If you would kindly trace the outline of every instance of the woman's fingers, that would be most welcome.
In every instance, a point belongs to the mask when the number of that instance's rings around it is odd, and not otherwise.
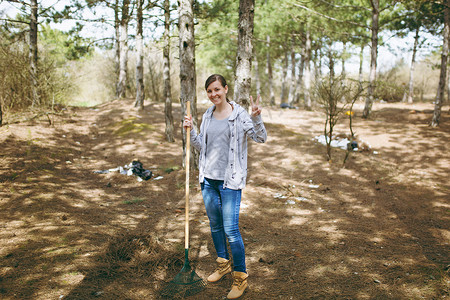
[[[261,95],[260,97],[259,93],[256,99],[256,102],[253,102],[253,99],[251,95],[250,98],[250,102],[252,109],[252,116],[256,116],[261,114],[261,110],[260,103]]]
[[[192,126],[192,118],[189,116],[185,116],[184,119],[183,123],[183,127],[187,128],[191,128]]]

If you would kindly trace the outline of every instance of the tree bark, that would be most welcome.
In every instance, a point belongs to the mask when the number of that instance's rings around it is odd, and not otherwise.
[[[182,111],[181,116],[181,124],[187,111],[185,102],[190,101],[191,105],[191,112],[193,120],[193,126],[197,129],[197,116],[196,79],[195,56],[194,16],[193,13],[193,0],[179,0],[179,35],[180,79],[180,98]],[[183,165],[185,165],[186,149],[186,132],[181,125],[183,140]],[[195,153],[189,157],[191,157],[196,165],[198,164],[197,159],[194,159]]]
[[[270,105],[275,105],[275,97],[273,85],[273,74],[272,63],[270,53],[270,37],[268,34],[266,38],[267,59],[267,73],[268,77],[269,97],[269,101]]]
[[[446,80],[447,72],[447,65],[449,45],[450,31],[450,0],[444,0],[444,20],[443,43],[441,58],[440,78],[435,102],[435,106],[431,124],[432,127],[436,127],[439,126],[441,112],[444,96]]]
[[[360,53],[359,57],[360,61],[359,66],[359,84],[361,88],[363,84],[363,68],[364,50],[365,46],[364,43],[362,43],[360,49]]]
[[[293,105],[295,99],[296,83],[297,82],[296,77],[296,54],[294,50],[294,39],[292,39],[291,59],[291,78],[289,90],[288,101],[289,105]]]
[[[165,19],[164,23],[165,27],[163,38],[164,42],[163,55],[164,70],[163,68],[164,86],[165,110],[165,130],[166,140],[169,142],[174,142],[174,122],[172,112],[172,99],[171,92],[170,69],[170,0],[164,0],[164,13]]]
[[[139,107],[139,111],[144,109],[144,100],[145,96],[144,91],[144,83],[143,60],[143,4],[144,0],[137,0],[137,23],[136,46],[137,53],[136,72],[136,96],[135,107]]]
[[[301,56],[298,72],[297,79],[297,86],[295,96],[295,103],[299,103],[301,97],[301,93],[304,89],[303,80],[304,71],[305,61],[305,55],[303,50],[303,54]]]
[[[403,99],[409,103],[413,103],[413,80],[415,65],[415,59],[417,51],[419,36],[420,28],[419,26],[416,30],[416,34],[415,36],[413,49],[411,63],[410,70],[408,88],[405,92]]]
[[[372,25],[371,32],[372,36],[371,47],[371,61],[369,77],[369,84],[368,91],[362,116],[364,118],[368,118],[372,109],[373,101],[373,95],[375,87],[376,76],[377,62],[378,33],[379,29],[379,24],[378,26],[379,18],[379,0],[371,0],[372,6]]]
[[[344,78],[345,80],[346,74],[345,61],[347,60],[345,59],[346,53],[346,49],[347,43],[343,43],[343,49],[341,59],[341,63],[342,67],[341,74],[342,78]]]
[[[122,98],[126,97],[127,81],[127,76],[128,54],[128,34],[129,12],[129,8],[130,0],[124,0],[122,8],[122,17],[120,23],[120,66],[118,88],[118,98]]]
[[[287,82],[288,59],[288,53],[286,50],[284,53],[284,57],[282,61],[282,76],[281,89],[280,100],[281,104],[286,103],[287,101],[287,95],[286,97],[287,91],[286,92],[287,88],[286,89]]]
[[[254,64],[255,80],[256,90],[256,94],[259,95],[261,94],[261,85],[259,73],[259,65],[256,55],[255,57]]]
[[[251,91],[251,73],[252,55],[253,47],[252,43],[254,24],[254,12],[255,0],[240,0],[239,4],[238,41],[236,60],[235,91],[234,89],[234,101],[240,104],[247,110],[249,106],[249,99]]]
[[[312,59],[313,63],[314,73],[314,80],[317,82],[319,80],[319,76],[318,63],[317,63],[319,56],[318,52],[319,50],[317,47],[314,51],[314,55]]]
[[[114,21],[115,36],[114,39],[114,48],[115,52],[114,61],[115,72],[116,98],[120,97],[119,96],[119,84],[120,62],[120,28],[119,7],[119,0],[115,0],[114,13],[115,20]]]
[[[328,47],[328,60],[329,74],[330,82],[332,82],[333,81],[335,76],[335,72],[334,68],[335,64],[333,52],[332,47],[332,42],[330,39]]]
[[[32,96],[32,106],[39,105],[38,84],[37,78],[38,52],[38,48],[37,44],[38,38],[38,4],[37,0],[31,0],[30,26],[29,45],[30,74],[31,85],[32,93],[31,98]]]
[[[307,110],[311,110],[312,106],[310,93],[311,83],[311,72],[310,68],[311,56],[311,42],[310,33],[308,29],[306,32],[305,54],[304,76],[304,95],[305,107]]]

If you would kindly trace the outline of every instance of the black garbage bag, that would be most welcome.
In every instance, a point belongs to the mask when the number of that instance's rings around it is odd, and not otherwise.
[[[130,168],[134,175],[138,176],[139,177],[144,180],[149,180],[152,176],[152,172],[143,168],[143,164],[139,161],[137,160],[133,160],[131,164],[131,168]]]

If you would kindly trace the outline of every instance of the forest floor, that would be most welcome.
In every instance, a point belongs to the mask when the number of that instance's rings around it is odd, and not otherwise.
[[[355,106],[353,128],[360,142],[366,144],[365,150],[351,152],[343,168],[344,150],[333,148],[331,163],[326,160],[326,148],[314,139],[323,133],[324,114],[320,111],[288,110],[265,107],[262,114],[269,134],[266,144],[252,143],[249,154],[249,179],[243,194],[240,223],[245,245],[250,287],[241,299],[446,299],[450,297],[450,156],[448,146],[450,139],[450,118],[448,106],[443,107],[440,128],[429,128],[433,104],[375,103],[369,120],[361,119],[362,102]],[[176,141],[170,144],[164,140],[164,104],[148,104],[141,114],[133,108],[133,100],[120,100],[90,108],[67,107],[55,114],[32,119],[30,115],[10,115],[0,130],[0,299],[158,299],[158,290],[179,271],[183,264],[185,173],[181,165],[180,106],[175,104]],[[190,261],[203,279],[215,268],[215,253],[195,171],[191,175]],[[139,182],[136,177],[113,172],[99,175],[93,171],[110,169],[129,164],[137,158],[154,174],[151,180]],[[206,290],[188,299],[224,299],[232,283],[228,275],[217,284],[208,284]],[[335,132],[348,135],[348,119],[343,118]]]

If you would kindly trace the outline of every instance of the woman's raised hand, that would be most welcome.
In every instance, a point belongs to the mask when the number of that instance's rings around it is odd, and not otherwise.
[[[258,95],[256,101],[257,102],[253,102],[253,99],[251,95],[250,98],[250,102],[252,111],[251,112],[251,116],[254,117],[255,117],[261,114],[262,107],[261,109],[260,102],[261,97],[262,96]]]
[[[185,116],[184,119],[183,126],[185,129],[190,128],[191,130],[192,126],[192,116]]]

